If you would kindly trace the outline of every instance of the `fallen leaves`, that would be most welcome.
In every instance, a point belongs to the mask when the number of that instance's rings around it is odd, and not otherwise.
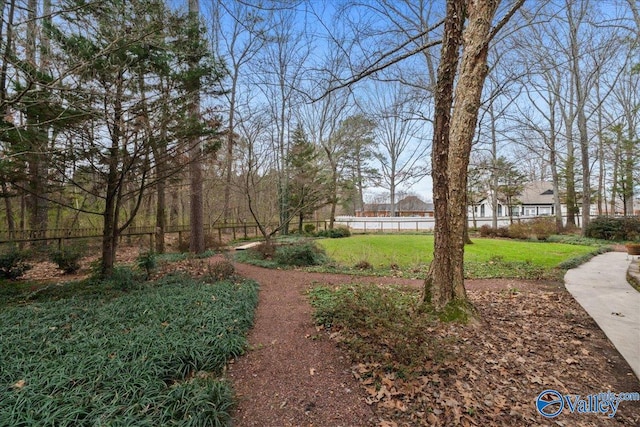
[[[536,412],[534,402],[537,395],[547,387],[566,393],[582,393],[614,390],[611,380],[623,376],[611,371],[607,356],[593,348],[609,345],[595,324],[565,291],[541,291],[519,292],[516,299],[513,294],[492,291],[470,292],[471,298],[486,323],[482,328],[452,324],[442,324],[424,331],[429,336],[447,337],[441,343],[447,356],[444,360],[425,364],[412,373],[404,371],[405,366],[383,356],[395,351],[380,351],[377,361],[363,360],[353,366],[353,374],[361,383],[366,394],[366,403],[376,407],[380,426],[483,426],[542,425],[547,421]],[[640,405],[626,405],[616,415],[617,425],[640,425]],[[555,420],[573,426],[598,426],[603,419],[566,414],[568,418]],[[344,332],[340,341],[344,344]]]

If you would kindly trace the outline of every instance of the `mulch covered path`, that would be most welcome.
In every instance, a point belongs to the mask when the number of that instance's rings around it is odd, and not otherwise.
[[[239,402],[234,425],[241,426],[363,426],[376,424],[372,408],[364,402],[364,392],[351,372],[351,363],[327,337],[316,329],[311,316],[312,311],[304,292],[315,284],[366,283],[391,283],[418,284],[419,281],[388,278],[367,278],[286,270],[272,270],[237,263],[236,268],[239,273],[260,283],[260,300],[256,315],[255,326],[249,334],[250,352],[230,365],[228,375],[233,383]]]

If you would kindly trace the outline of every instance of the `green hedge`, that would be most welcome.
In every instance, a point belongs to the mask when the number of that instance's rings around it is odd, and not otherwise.
[[[631,241],[640,239],[640,217],[613,217],[601,216],[591,220],[586,229],[585,236],[598,239],[623,241],[631,240]]]
[[[336,228],[319,231],[316,235],[317,237],[338,238],[348,237],[352,235],[350,231],[347,227],[334,227]]]

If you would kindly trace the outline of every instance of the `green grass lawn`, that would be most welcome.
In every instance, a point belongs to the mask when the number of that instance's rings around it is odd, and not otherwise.
[[[586,257],[598,249],[590,246],[556,243],[520,241],[515,240],[474,238],[472,245],[465,246],[465,262],[468,272],[468,277],[512,277],[533,278],[544,275],[564,262],[575,258]],[[346,266],[352,266],[361,261],[367,261],[376,269],[388,269],[391,264],[396,264],[402,269],[420,268],[430,264],[433,254],[433,235],[357,235],[347,238],[318,240],[318,244],[326,250],[328,256],[340,264]]]
[[[88,290],[73,297],[65,296],[56,300],[2,304],[0,310],[0,425],[38,426],[42,425],[79,426],[112,425],[161,426],[222,426],[230,423],[233,394],[228,382],[222,379],[222,373],[229,358],[242,354],[246,347],[245,333],[252,324],[257,298],[257,284],[249,281],[206,281],[175,275],[153,283],[143,283],[125,292],[100,293],[101,284],[94,284],[95,294]]]

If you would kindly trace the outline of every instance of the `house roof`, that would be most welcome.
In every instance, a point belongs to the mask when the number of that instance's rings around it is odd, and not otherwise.
[[[433,211],[434,209],[433,203],[427,203],[415,196],[409,196],[397,202],[396,206],[396,210],[405,211]]]
[[[552,183],[541,181],[533,181],[533,182],[526,183],[522,192],[518,197],[519,201],[524,205],[550,205],[554,203],[554,196]]]
[[[396,212],[432,212],[434,209],[433,203],[427,203],[415,196],[408,196],[403,199],[396,202]],[[380,212],[391,211],[391,204],[387,203],[375,203],[371,204],[365,204],[362,210],[369,211]]]

